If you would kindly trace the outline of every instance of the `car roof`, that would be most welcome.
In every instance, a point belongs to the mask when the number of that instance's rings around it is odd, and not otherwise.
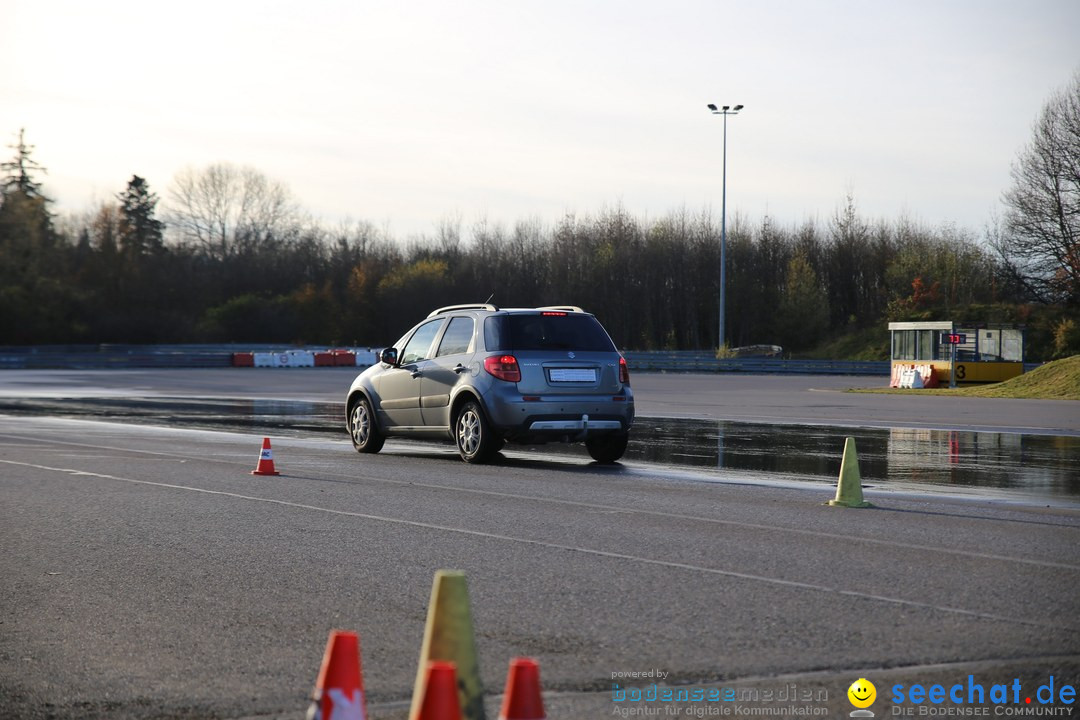
[[[500,308],[489,303],[479,303],[475,304],[463,304],[441,307],[429,313],[428,318],[432,318],[442,314],[464,311],[480,311],[514,313],[559,312],[589,314],[580,307],[571,305],[545,306],[534,308]]]

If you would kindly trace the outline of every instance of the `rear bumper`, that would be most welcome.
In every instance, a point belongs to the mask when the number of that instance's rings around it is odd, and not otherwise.
[[[626,387],[621,395],[587,396],[523,396],[514,392],[500,392],[485,398],[489,419],[497,432],[509,440],[582,440],[589,434],[628,432],[633,423],[635,413],[632,393]]]

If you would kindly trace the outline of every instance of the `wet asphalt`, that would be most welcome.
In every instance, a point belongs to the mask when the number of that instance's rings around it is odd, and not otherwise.
[[[299,435],[273,439],[279,477],[252,477],[261,433],[173,427],[137,418],[124,423],[33,415],[1,415],[0,431],[0,717],[301,717],[331,627],[359,631],[371,716],[402,717],[411,690],[433,573],[440,568],[464,569],[469,580],[480,665],[492,718],[509,658],[523,654],[538,658],[552,718],[612,716],[612,675],[658,669],[669,683],[692,687],[800,688],[825,691],[824,716],[841,718],[852,709],[841,691],[859,676],[877,681],[880,693],[897,682],[1018,679],[1032,692],[1053,673],[1059,683],[1080,681],[1079,567],[1080,509],[986,498],[962,499],[867,488],[870,510],[829,508],[827,483],[748,483],[739,469],[692,470],[635,462],[608,469],[556,453],[508,451],[490,466],[468,467],[448,448],[391,442],[380,455],[360,457],[345,439]],[[101,397],[103,393],[332,401],[344,378],[276,370],[244,377],[236,371],[135,373],[124,381],[114,375],[0,376],[0,394]],[[791,415],[845,415],[849,395],[818,387],[785,411]],[[754,390],[730,386],[710,412],[780,415],[778,397],[746,405]],[[678,377],[663,401],[648,398],[668,377],[635,376],[640,414],[689,390]],[[1016,427],[1068,430],[1068,417],[1009,417]],[[892,710],[883,699],[875,707],[880,718]]]
[[[1080,412],[1071,401],[958,398],[918,394],[886,395],[844,392],[853,388],[887,387],[887,377],[713,374],[635,373],[631,379],[640,416],[708,419],[753,422],[866,427],[900,427],[954,430],[989,430],[1060,435],[1080,435]],[[62,396],[67,397],[137,397],[188,396],[212,398],[285,399],[332,403],[344,401],[344,394],[357,370],[350,368],[231,368],[223,369],[73,370],[7,370],[0,373],[0,397]]]
[[[1073,403],[1049,401],[989,401],[982,399],[845,393],[849,387],[874,387],[879,378],[639,374],[634,376],[640,415],[624,461],[717,474],[732,470],[743,471],[748,482],[832,482],[838,476],[840,456],[846,437],[855,438],[863,480],[892,489],[1068,503],[1080,500],[1080,429]],[[0,412],[39,416],[78,417],[302,437],[341,437],[343,406],[342,390],[355,370],[314,369],[135,371],[66,371],[10,373],[0,377]],[[582,446],[555,444],[530,450],[587,458]],[[994,413],[981,410],[988,403],[996,406]]]

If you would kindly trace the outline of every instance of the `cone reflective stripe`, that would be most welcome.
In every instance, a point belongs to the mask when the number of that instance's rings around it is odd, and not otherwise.
[[[312,702],[307,714],[307,720],[366,720],[366,711],[358,637],[356,633],[336,630],[330,633],[321,668],[312,695]]]
[[[418,720],[462,720],[461,709],[458,695],[457,678],[454,663],[443,661],[432,661],[427,664],[423,696],[419,710]]]
[[[873,507],[869,502],[864,501],[862,492],[861,479],[854,437],[848,437],[845,442],[845,446],[835,498],[827,503],[832,506],[858,508]]]
[[[467,720],[484,720],[483,689],[480,679],[475,646],[474,633],[465,575],[461,571],[439,570],[435,574],[409,719],[418,720],[427,678],[427,665],[429,661],[452,661],[456,667],[461,714]]]
[[[250,472],[254,475],[280,475],[275,469],[271,447],[269,438],[265,436],[256,469]]]
[[[519,657],[511,660],[499,720],[546,720],[541,693],[538,662],[530,658]]]

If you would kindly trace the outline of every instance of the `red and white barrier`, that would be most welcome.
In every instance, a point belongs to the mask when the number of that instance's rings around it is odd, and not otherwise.
[[[298,351],[294,350],[277,353],[254,353],[254,367],[277,367],[281,368],[302,367],[315,367],[314,353],[307,351]]]
[[[912,388],[917,389],[938,387],[939,383],[933,364],[903,364],[897,363],[892,365],[890,388]]]
[[[291,350],[276,352],[240,352],[232,354],[232,366],[237,367],[265,367],[286,368],[309,367],[350,367],[367,368],[376,362],[377,350],[372,348],[338,348],[323,351]]]

